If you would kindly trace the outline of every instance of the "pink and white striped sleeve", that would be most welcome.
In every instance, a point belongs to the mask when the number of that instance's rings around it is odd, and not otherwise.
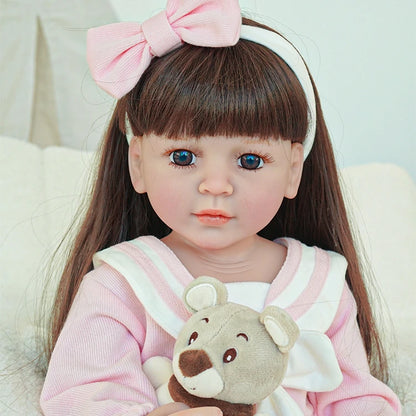
[[[389,387],[371,375],[360,331],[356,319],[357,307],[350,289],[345,285],[338,311],[332,325],[326,333],[332,342],[343,376],[343,381],[339,387],[331,392],[312,393],[308,395],[317,415],[322,416],[401,416],[401,406],[399,400]]]
[[[138,416],[147,414],[156,407],[157,400],[153,388],[141,370],[141,350],[145,337],[144,313],[139,303],[123,284],[121,280],[110,288],[101,284],[99,278],[116,281],[116,272],[106,265],[88,274],[82,283],[52,355],[40,400],[44,416],[82,416],[99,415]]]

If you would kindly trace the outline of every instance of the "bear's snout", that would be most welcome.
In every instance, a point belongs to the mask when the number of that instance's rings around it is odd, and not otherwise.
[[[185,377],[192,377],[199,374],[213,366],[210,359],[208,355],[205,351],[201,350],[189,350],[181,353],[179,359],[179,367]]]

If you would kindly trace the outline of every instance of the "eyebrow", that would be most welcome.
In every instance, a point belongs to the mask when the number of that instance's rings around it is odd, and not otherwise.
[[[237,338],[240,337],[244,338],[248,343],[248,337],[247,335],[243,333],[239,333],[237,336]]]

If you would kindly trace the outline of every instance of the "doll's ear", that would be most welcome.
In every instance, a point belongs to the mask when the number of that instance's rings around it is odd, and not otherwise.
[[[142,137],[133,136],[130,142],[129,147],[128,156],[129,170],[132,184],[136,192],[141,194],[146,192],[143,170],[141,160]]]
[[[293,142],[295,143],[291,143],[290,164],[290,176],[289,176],[285,194],[285,197],[289,199],[294,199],[297,194],[301,179],[302,175],[304,159],[304,152],[303,145],[300,143]]]
[[[190,312],[194,313],[200,310],[213,306],[225,304],[227,301],[227,290],[224,284],[217,279],[207,276],[200,276],[191,283],[186,288],[183,296],[184,302]]]
[[[275,306],[267,306],[260,316],[260,321],[264,324],[267,331],[282,353],[287,353],[294,345],[299,335],[299,328],[289,314],[282,309]]]

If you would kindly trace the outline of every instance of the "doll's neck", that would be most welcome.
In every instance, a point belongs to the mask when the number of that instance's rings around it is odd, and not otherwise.
[[[276,276],[285,261],[287,251],[284,246],[277,244],[258,236],[254,236],[252,240],[247,240],[243,244],[225,249],[219,250],[209,250],[198,247],[180,238],[176,234],[171,234],[162,240],[176,255],[194,277],[205,275],[213,276],[225,283],[234,282],[255,281],[271,283]]]

